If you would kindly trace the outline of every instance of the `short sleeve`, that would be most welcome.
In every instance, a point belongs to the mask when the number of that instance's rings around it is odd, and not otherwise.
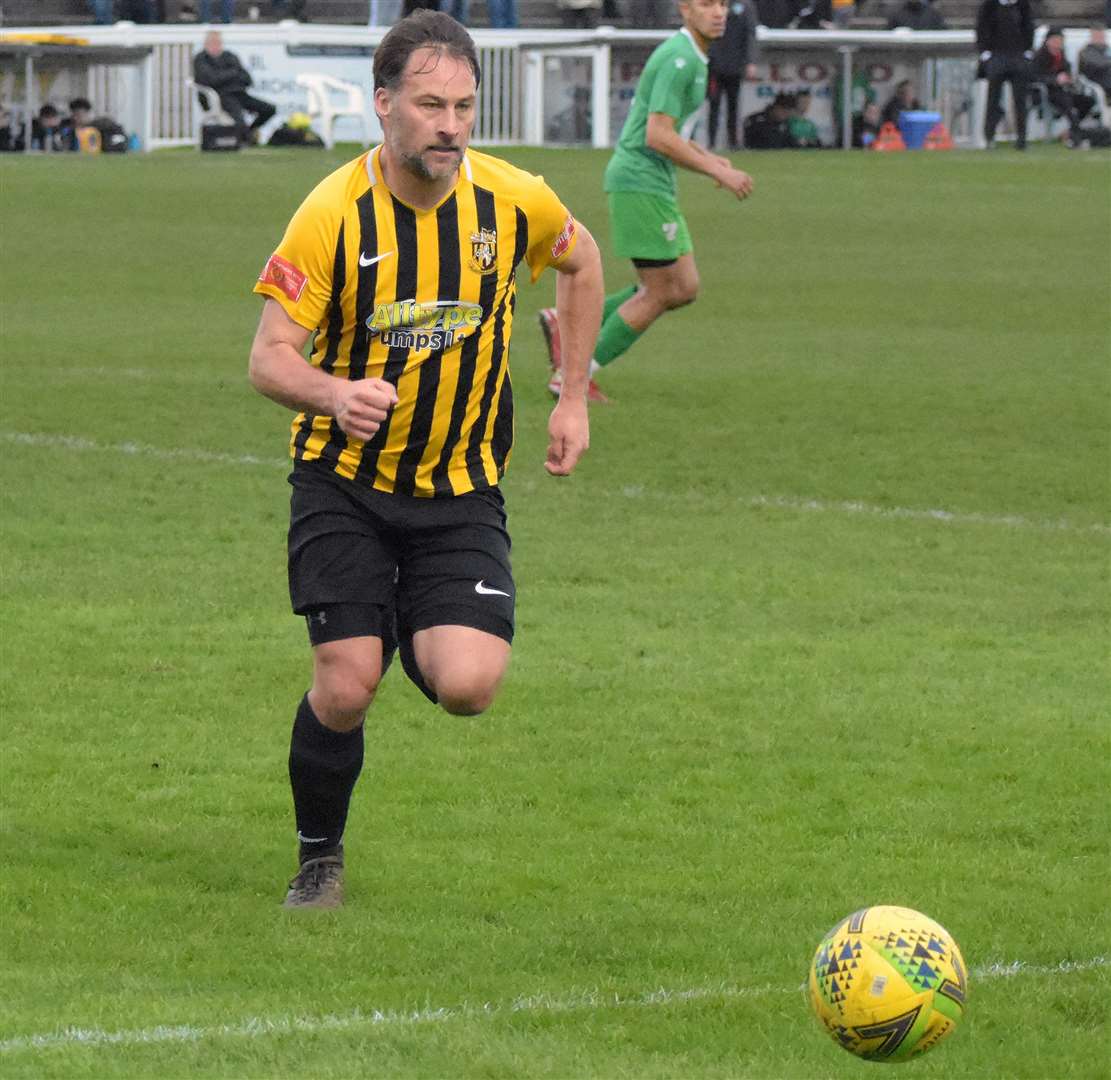
[[[648,114],[659,113],[671,116],[679,123],[688,113],[687,99],[696,71],[696,65],[685,56],[668,57],[661,66],[654,79],[647,103]]]
[[[536,281],[546,267],[557,267],[563,263],[577,244],[578,230],[576,221],[552,189],[537,177],[524,207],[528,229],[528,243],[525,258],[530,268],[532,280]]]
[[[339,215],[311,195],[293,216],[278,247],[265,264],[254,287],[254,292],[276,300],[292,320],[307,330],[315,330],[323,320],[331,299],[333,266],[340,223]]]

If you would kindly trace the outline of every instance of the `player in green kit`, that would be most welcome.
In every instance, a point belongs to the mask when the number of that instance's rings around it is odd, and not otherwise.
[[[623,354],[660,315],[694,301],[700,284],[688,228],[677,201],[676,165],[709,176],[721,188],[742,200],[752,192],[752,179],[723,158],[693,143],[684,131],[706,98],[709,43],[724,34],[728,8],[727,0],[681,0],[678,4],[684,27],[653,51],[638,83],[632,106],[605,174],[604,188],[608,196],[614,248],[619,256],[632,259],[639,283],[607,297],[595,352],[588,397],[599,404],[608,400],[593,381],[593,374]],[[552,370],[548,388],[558,397],[561,384],[559,329],[554,308],[540,312],[541,327],[547,340]]]

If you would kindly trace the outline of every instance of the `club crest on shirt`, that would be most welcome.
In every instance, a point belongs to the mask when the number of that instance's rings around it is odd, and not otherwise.
[[[495,271],[497,267],[497,237],[496,230],[488,230],[482,227],[479,232],[470,234],[470,238],[472,249],[470,264],[471,269],[481,274],[487,274]]]

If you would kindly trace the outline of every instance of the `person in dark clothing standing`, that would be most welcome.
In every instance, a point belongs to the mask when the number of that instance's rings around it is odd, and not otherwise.
[[[220,105],[233,119],[242,143],[256,143],[259,129],[276,114],[274,105],[250,95],[247,91],[253,81],[236,54],[224,50],[221,33],[212,30],[204,38],[204,50],[196,55],[193,62],[194,81],[203,86],[209,87],[218,94]],[[253,114],[253,121],[247,125],[246,113]]]
[[[743,79],[754,80],[757,76],[755,53],[756,12],[751,0],[732,0],[728,12],[725,32],[722,37],[713,42],[709,49],[709,72],[708,95],[709,101],[708,146],[712,149],[716,142],[722,97],[726,105],[726,132],[730,151],[738,149],[738,106]]]
[[[984,136],[989,146],[993,143],[996,129],[1003,116],[1001,101],[1003,82],[1010,82],[1015,107],[1016,149],[1025,149],[1028,98],[1034,28],[1030,0],[983,0],[978,12],[976,38],[981,63],[979,75],[989,81]]]
[[[779,29],[788,28],[798,12],[801,0],[757,0],[758,17],[757,23],[771,29]]]
[[[790,28],[799,29],[834,29],[832,0],[802,0],[798,7],[796,14],[789,24]]]

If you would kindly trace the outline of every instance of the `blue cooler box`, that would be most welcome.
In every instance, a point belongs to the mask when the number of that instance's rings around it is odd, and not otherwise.
[[[898,127],[908,150],[921,149],[930,130],[943,119],[938,112],[906,110],[900,113],[898,119]]]

